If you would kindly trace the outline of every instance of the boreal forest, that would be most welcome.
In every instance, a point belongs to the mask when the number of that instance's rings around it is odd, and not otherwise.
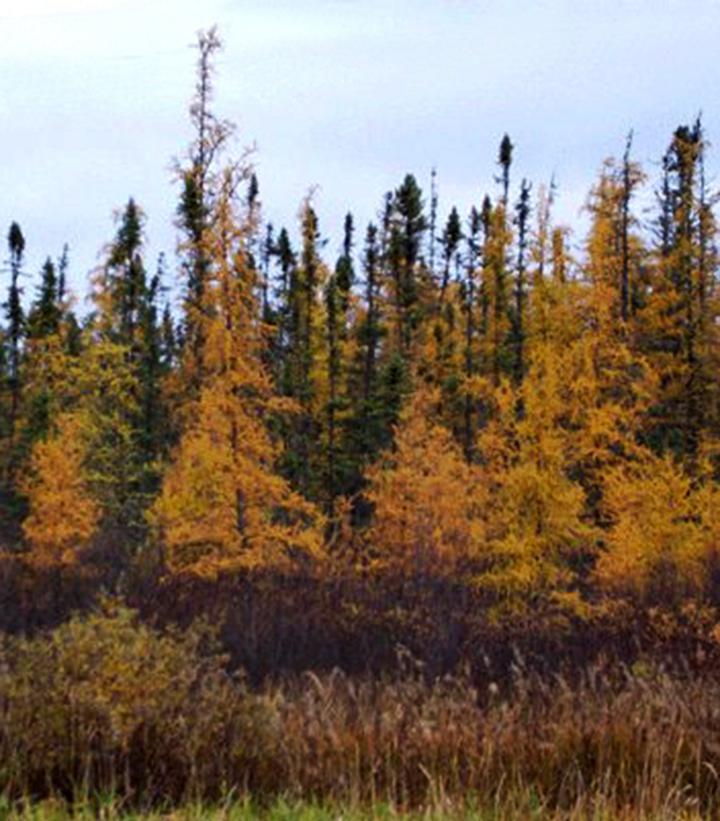
[[[23,225],[7,226],[0,338],[0,796],[8,812],[51,800],[93,815],[104,800],[140,810],[240,801],[239,813],[305,806],[373,811],[487,817],[715,817],[720,809],[720,299],[716,189],[706,168],[711,148],[701,117],[677,126],[658,162],[645,169],[634,157],[632,133],[600,167],[578,228],[556,221],[554,182],[522,178],[522,147],[500,131],[496,156],[484,158],[497,180],[468,213],[440,212],[436,175],[424,186],[409,172],[391,192],[378,191],[377,220],[360,226],[349,210],[343,226],[320,226],[312,192],[300,205],[297,224],[275,227],[264,219],[262,182],[213,99],[219,35],[211,28],[197,35],[196,84],[188,107],[194,140],[175,162],[177,251],[173,257],[148,259],[143,204],[131,198],[121,206],[85,289],[71,289],[72,248],[28,272]]]

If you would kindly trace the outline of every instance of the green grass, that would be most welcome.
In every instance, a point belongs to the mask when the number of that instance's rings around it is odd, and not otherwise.
[[[123,802],[110,796],[70,806],[60,799],[47,799],[40,802],[23,801],[13,804],[0,800],[0,820],[5,821],[93,821],[204,821],[338,821],[390,821],[395,818],[410,821],[439,821],[443,819],[477,821],[535,821],[568,819],[574,821],[668,821],[675,819],[690,821],[707,817],[689,805],[683,806],[682,796],[668,796],[667,806],[645,813],[631,806],[618,809],[602,796],[588,796],[572,808],[562,811],[545,808],[531,788],[500,798],[478,801],[469,796],[462,803],[445,801],[423,808],[406,811],[383,803],[356,807],[279,799],[271,805],[264,807],[250,799],[230,800],[214,808],[195,803],[174,809],[143,812],[139,810],[127,811],[123,809]]]

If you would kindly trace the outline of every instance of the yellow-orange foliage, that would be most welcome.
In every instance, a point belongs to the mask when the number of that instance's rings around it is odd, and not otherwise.
[[[84,474],[86,450],[78,417],[66,415],[59,419],[56,432],[51,438],[37,442],[32,451],[29,469],[23,488],[28,497],[30,512],[23,525],[24,533],[31,547],[29,558],[33,563],[46,566],[60,563],[71,564],[76,560],[77,552],[93,536],[98,524],[100,513],[98,506],[89,493]]]
[[[266,428],[268,414],[283,407],[273,396],[271,381],[261,361],[264,329],[257,319],[255,274],[247,254],[247,227],[236,215],[230,186],[219,200],[212,225],[205,239],[208,257],[213,264],[206,288],[203,321],[202,377],[200,393],[183,414],[188,421],[158,497],[149,514],[150,522],[159,530],[165,546],[167,563],[172,572],[188,572],[211,577],[221,572],[256,566],[275,566],[322,555],[319,516],[314,506],[292,491],[287,482],[273,471],[278,452]]]
[[[285,480],[273,471],[275,452],[261,418],[250,414],[230,389],[219,381],[203,390],[197,409],[197,420],[183,436],[173,462],[166,475],[161,494],[152,509],[151,519],[162,531],[169,568],[174,572],[189,571],[201,575],[214,576],[223,571],[262,565],[280,565],[297,558],[318,557],[321,553],[319,534],[315,524],[317,515],[313,506],[291,491]]]
[[[642,598],[646,595],[658,594],[666,605],[674,598],[698,590],[706,579],[708,563],[717,549],[720,530],[717,515],[720,493],[712,482],[697,484],[670,456],[659,458],[647,451],[640,460],[617,467],[604,476],[604,503],[611,525],[607,538],[607,546],[598,562],[596,575],[601,584],[611,591]]]
[[[478,583],[500,594],[504,606],[514,610],[527,608],[531,596],[540,596],[577,609],[575,566],[578,558],[592,549],[593,531],[584,520],[585,491],[571,476],[572,440],[563,426],[562,390],[564,375],[550,349],[541,351],[537,350],[522,393],[523,411],[518,419],[515,397],[509,389],[497,393],[496,417],[480,437],[480,450],[485,459],[484,470],[490,491],[490,503],[488,513],[489,556],[492,560],[491,569],[478,579]]]
[[[368,473],[370,488],[368,496],[374,507],[374,519],[369,535],[377,566],[451,573],[462,562],[479,556],[485,543],[483,512],[486,496],[475,469],[467,464],[450,431],[432,420],[438,393],[420,390],[403,414],[397,429],[394,448],[384,454]]]

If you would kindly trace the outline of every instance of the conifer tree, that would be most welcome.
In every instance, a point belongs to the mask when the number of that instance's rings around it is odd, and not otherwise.
[[[437,232],[438,195],[437,186],[437,170],[434,166],[431,173],[431,189],[430,208],[429,231],[429,251],[428,255],[430,276],[434,281],[436,273],[436,263],[435,263]]]
[[[58,260],[57,268],[58,280],[58,284],[57,288],[58,294],[58,300],[62,305],[65,301],[67,292],[67,275],[69,264],[69,245],[66,243]]]
[[[515,208],[516,213],[517,237],[517,254],[514,299],[514,307],[512,319],[512,343],[514,350],[513,376],[517,385],[522,381],[525,371],[526,335],[525,319],[527,296],[527,274],[526,270],[527,260],[529,225],[530,209],[530,186],[526,179],[521,182],[520,196]]]
[[[482,222],[480,212],[474,206],[470,214],[466,243],[465,276],[461,295],[465,320],[464,379],[463,438],[462,438],[465,456],[468,461],[472,461],[475,452],[476,396],[473,382],[479,368],[477,345],[476,311],[477,307],[477,276],[480,259]]]
[[[145,267],[142,255],[145,216],[132,197],[118,216],[118,228],[114,240],[107,249],[107,258],[96,278],[96,292],[94,296],[98,311],[98,320],[101,332],[109,339],[128,348],[130,358],[135,362],[140,358],[142,324],[149,292]]]
[[[177,331],[169,302],[166,302],[163,311],[160,327],[160,342],[161,346],[160,363],[163,371],[167,373],[171,371],[176,363],[178,351]]]
[[[162,284],[162,261],[160,261],[157,273],[150,279],[140,315],[140,354],[137,365],[140,394],[140,444],[147,470],[145,485],[150,489],[155,485],[156,480],[154,463],[166,447],[169,437],[169,428],[163,394],[163,381],[171,369],[174,355],[174,339],[168,340],[169,350],[166,346],[163,326],[158,316],[158,302]]]
[[[28,472],[22,488],[29,501],[29,514],[23,524],[23,532],[30,545],[29,560],[34,564],[45,567],[61,564],[75,564],[78,554],[96,532],[101,513],[90,491],[86,473],[87,443],[81,420],[72,414],[66,414],[58,418],[55,430],[49,438],[37,442],[33,449]]]
[[[266,428],[269,416],[285,407],[273,398],[271,379],[262,362],[264,335],[258,316],[256,269],[249,263],[247,226],[239,219],[233,198],[235,170],[226,169],[222,196],[217,199],[203,249],[210,266],[204,293],[202,367],[203,378],[200,393],[187,410],[187,424],[163,483],[162,490],[150,512],[150,519],[162,537],[170,571],[211,576],[248,567],[288,565],[322,554],[315,508],[290,489],[288,482],[273,471],[278,452]]]
[[[23,372],[24,390],[19,423],[19,448],[16,458],[23,463],[33,443],[48,434],[56,416],[68,408],[72,389],[70,385],[72,364],[76,351],[71,350],[73,342],[67,336],[74,331],[73,317],[60,294],[60,280],[54,262],[48,257],[42,268],[40,286],[28,313],[26,341]],[[64,251],[64,266],[67,267],[67,255]]]
[[[408,174],[393,196],[390,216],[388,250],[388,260],[393,299],[396,350],[404,360],[411,355],[415,333],[422,315],[420,260],[423,236],[427,228],[421,191],[414,176]]]
[[[483,252],[483,294],[484,358],[489,365],[494,386],[499,386],[502,376],[510,372],[511,360],[510,335],[510,285],[508,273],[507,258],[511,237],[504,207],[501,203],[493,207],[486,205],[484,215],[486,228]]]
[[[468,465],[449,431],[437,422],[438,394],[419,389],[401,416],[396,431],[394,447],[384,453],[368,472],[369,484],[368,497],[374,508],[373,520],[368,536],[374,565],[381,568],[391,568],[414,574],[451,574],[479,557],[485,546],[485,525],[483,514],[486,495],[472,467]]]
[[[381,290],[382,280],[382,263],[378,227],[371,222],[367,227],[363,257],[363,302],[353,329],[354,334],[352,359],[348,376],[349,394],[355,399],[347,415],[345,438],[348,443],[349,473],[348,488],[349,492],[356,492],[362,484],[362,470],[366,463],[372,460],[388,440],[390,433],[390,424],[387,406],[381,397],[382,385],[382,347],[386,334]]]
[[[453,207],[449,216],[441,238],[441,243],[443,250],[443,272],[440,293],[440,302],[443,303],[449,282],[453,266],[457,261],[457,253],[463,237],[461,222],[457,208]]]
[[[116,534],[124,550],[131,550],[140,542],[144,533],[143,513],[148,501],[148,459],[143,450],[140,376],[138,370],[129,365],[127,347],[103,337],[93,339],[91,327],[86,330],[86,340],[81,354],[74,365],[75,399],[72,404],[78,417],[87,445],[86,472],[88,487],[101,511],[103,529],[113,540]]]
[[[612,305],[612,311],[622,323],[628,323],[642,300],[642,291],[640,259],[642,255],[641,241],[637,233],[637,222],[631,211],[631,199],[645,177],[638,165],[630,160],[630,140],[620,166],[612,159],[605,162],[598,182],[592,191],[588,206],[592,219],[587,245],[587,275],[596,290],[604,289]]]
[[[136,524],[141,521],[140,509],[146,504],[140,499],[156,485],[155,463],[166,442],[168,431],[163,405],[161,383],[164,373],[161,363],[162,349],[157,304],[160,290],[163,261],[159,262],[158,272],[148,280],[142,253],[144,241],[144,214],[131,198],[118,218],[118,228],[114,241],[107,247],[107,259],[96,277],[94,299],[98,309],[93,330],[108,345],[109,361],[118,371],[117,376],[132,392],[123,422],[131,441],[126,443],[126,456],[134,465],[127,472],[134,477],[123,492],[128,498],[118,507],[125,508],[128,504],[133,510],[132,517]]]
[[[325,433],[327,442],[326,488],[327,506],[330,517],[334,517],[336,497],[347,490],[352,481],[351,473],[355,467],[350,452],[351,446],[346,434],[349,406],[348,388],[350,379],[349,368],[350,362],[349,313],[354,300],[351,290],[355,276],[352,256],[354,225],[352,215],[347,213],[345,220],[342,252],[336,264],[334,273],[328,278],[325,290],[325,301],[327,378],[326,427]]]
[[[264,322],[270,325],[276,325],[277,319],[271,307],[270,297],[271,295],[271,262],[276,248],[274,234],[274,228],[271,222],[266,224],[265,231],[265,235],[262,242],[260,260],[262,303],[262,314]]]
[[[216,27],[198,33],[196,47],[198,52],[195,93],[189,107],[190,120],[194,133],[184,163],[178,162],[176,172],[182,187],[177,223],[183,237],[179,247],[182,257],[185,276],[185,302],[183,340],[188,350],[183,360],[187,381],[191,390],[197,387],[200,376],[197,372],[199,355],[203,343],[199,335],[202,326],[203,294],[210,263],[205,254],[204,233],[208,230],[214,201],[220,186],[219,159],[234,129],[230,123],[217,117],[212,108],[214,88],[213,77],[217,55],[223,46]]]
[[[290,343],[293,317],[290,296],[290,287],[295,281],[295,268],[297,264],[297,257],[291,243],[287,229],[283,227],[278,234],[271,253],[276,261],[276,284],[273,290],[274,310],[274,330],[271,349],[272,370],[276,386],[280,392],[287,393],[290,389],[288,359],[291,353]]]
[[[43,266],[41,274],[41,282],[37,296],[28,314],[27,325],[27,334],[29,339],[40,339],[58,333],[62,314],[62,305],[59,290],[58,279],[55,265],[49,256]]]
[[[298,409],[286,435],[286,447],[283,459],[285,472],[296,488],[309,498],[317,498],[319,491],[318,481],[323,473],[317,462],[321,453],[320,442],[321,426],[320,415],[315,412],[323,406],[318,384],[324,377],[321,358],[326,348],[326,323],[323,317],[321,295],[327,279],[327,272],[320,256],[320,239],[317,216],[309,197],[303,203],[300,215],[301,219],[302,243],[298,264],[292,264],[290,247],[283,241],[282,252],[288,254],[285,260],[289,277],[286,296],[287,306],[283,310],[286,317],[285,337],[286,341],[283,358],[282,393],[296,401]]]
[[[713,377],[717,355],[716,302],[713,281],[717,263],[715,244],[716,229],[711,210],[707,208],[702,171],[705,139],[699,119],[693,126],[681,126],[676,130],[664,161],[664,175],[660,196],[657,257],[647,309],[643,314],[643,336],[660,373],[661,391],[654,413],[654,427],[649,440],[656,448],[671,450],[684,457],[693,469],[697,466],[706,433],[712,429],[709,398],[716,382]]]
[[[355,278],[353,259],[354,233],[354,222],[351,212],[345,216],[343,238],[342,253],[337,262],[335,270],[340,305],[343,315],[347,313],[351,291]]]
[[[327,455],[325,491],[327,502],[327,512],[331,519],[335,516],[335,502],[339,488],[338,417],[338,413],[342,408],[342,400],[340,395],[341,363],[341,336],[343,331],[341,293],[337,272],[329,277],[325,290],[325,306],[327,337],[327,366],[328,394],[326,406],[327,448]]]
[[[6,382],[9,395],[8,425],[10,439],[14,436],[15,426],[20,404],[21,390],[21,349],[25,326],[25,317],[21,301],[22,290],[19,281],[22,269],[25,246],[25,240],[19,225],[13,221],[8,233],[9,260],[11,279],[7,300],[4,305],[7,328],[6,334],[7,340],[7,375]]]
[[[510,171],[512,163],[514,146],[510,139],[509,135],[505,134],[502,139],[500,144],[497,163],[501,168],[501,173],[500,180],[502,187],[502,202],[504,208],[507,212],[509,199]]]

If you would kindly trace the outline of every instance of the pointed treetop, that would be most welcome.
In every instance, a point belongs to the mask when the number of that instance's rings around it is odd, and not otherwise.
[[[12,222],[8,234],[8,246],[14,261],[19,261],[25,249],[25,240],[19,224],[16,222]]]

